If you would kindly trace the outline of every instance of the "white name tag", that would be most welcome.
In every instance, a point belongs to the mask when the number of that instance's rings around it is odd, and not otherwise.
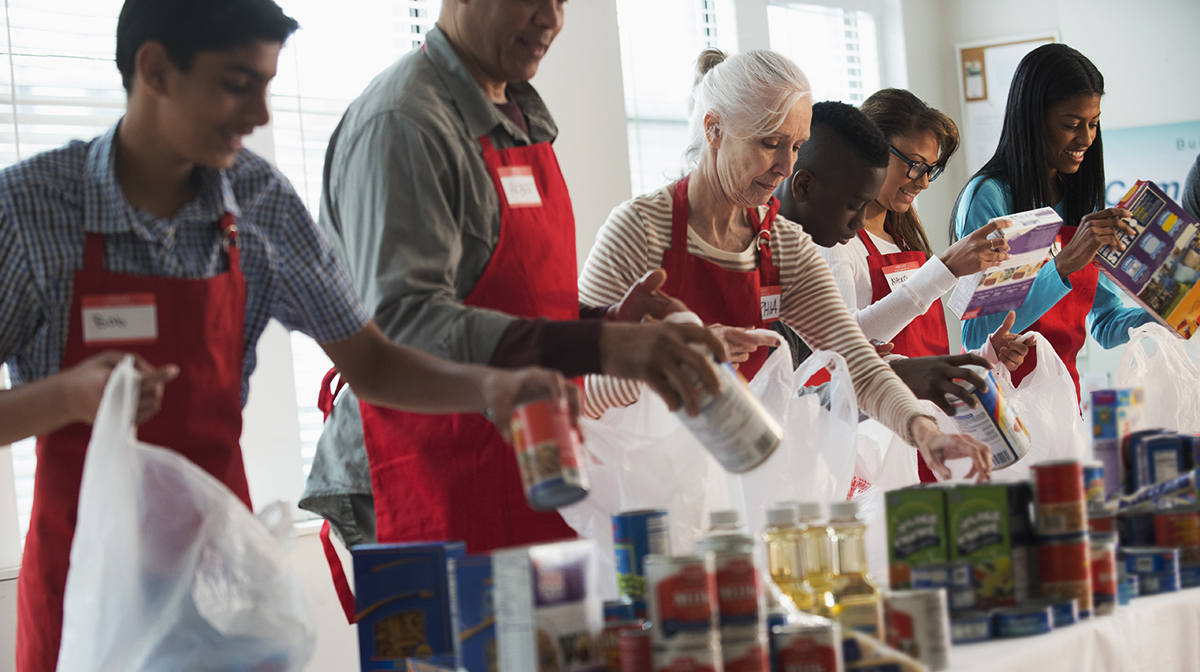
[[[155,296],[151,293],[91,295],[81,297],[82,309],[83,343],[89,345],[127,343],[150,343],[156,341],[158,335]]]
[[[541,207],[542,201],[530,166],[503,166],[498,169],[500,181],[510,208]]]
[[[881,269],[888,283],[889,290],[893,291],[915,273],[920,267],[919,262],[906,262],[904,263],[886,266]]]
[[[779,319],[781,300],[781,286],[762,286],[760,291],[761,319],[765,322],[771,322]]]

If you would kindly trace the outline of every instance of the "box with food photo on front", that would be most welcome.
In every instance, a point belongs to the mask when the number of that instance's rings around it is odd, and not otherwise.
[[[1018,309],[1024,302],[1038,273],[1050,257],[1051,249],[1063,223],[1061,217],[1050,207],[998,217],[988,222],[1006,220],[1010,225],[994,232],[990,237],[1008,240],[1010,258],[998,265],[960,278],[948,303],[949,308],[963,320]]]
[[[949,533],[949,558],[951,562],[965,560],[971,564],[977,608],[984,610],[1015,603],[1029,598],[1034,572],[1034,541],[1031,516],[1032,490],[1028,481],[999,484],[957,485],[947,492],[947,525]]]
[[[1118,203],[1117,207],[1128,209],[1134,218],[1129,223],[1135,231],[1134,236],[1123,232],[1119,238],[1125,249],[1121,250],[1108,245],[1100,248],[1095,257],[1097,267],[1156,319],[1181,338],[1188,339],[1197,332],[1200,317],[1200,224],[1153,182],[1140,179]]]
[[[410,659],[425,659],[428,664],[456,668],[448,574],[448,561],[466,556],[464,543],[460,541],[423,543],[363,544],[352,548],[355,583],[356,612],[362,672],[407,669]]]
[[[587,539],[496,550],[492,555],[492,568],[495,585],[496,629],[500,672],[599,672],[605,669],[605,657],[600,638],[603,628],[603,606],[598,587],[598,558],[595,543]]]

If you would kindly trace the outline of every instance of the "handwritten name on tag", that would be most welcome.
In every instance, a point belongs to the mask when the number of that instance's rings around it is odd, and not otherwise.
[[[893,290],[897,287],[902,284],[920,268],[919,262],[906,262],[889,266],[886,266],[881,269],[888,283],[889,290]]]
[[[761,317],[764,322],[771,322],[779,319],[781,303],[781,286],[762,286],[760,290]]]
[[[500,181],[510,208],[541,207],[542,201],[530,166],[502,166],[498,170]]]
[[[130,343],[152,343],[158,339],[155,295],[151,293],[89,295],[81,297],[82,311],[83,342],[87,345]]]

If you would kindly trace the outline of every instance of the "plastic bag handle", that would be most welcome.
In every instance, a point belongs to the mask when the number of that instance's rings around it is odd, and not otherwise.
[[[334,586],[345,615],[349,624],[353,625],[357,620],[355,597],[348,581],[344,568],[330,537],[330,523],[325,519],[320,531],[320,537],[327,561],[329,565]]]

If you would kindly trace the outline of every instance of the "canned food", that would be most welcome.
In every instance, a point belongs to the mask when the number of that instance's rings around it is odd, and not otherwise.
[[[723,672],[768,672],[769,664],[766,653],[760,641],[756,638],[722,638],[720,643]]]
[[[716,595],[716,621],[722,638],[752,638],[757,635],[759,621],[757,572],[754,566],[752,552],[714,551],[706,553],[706,568],[709,577],[711,594]]]
[[[984,612],[977,611],[953,612],[950,617],[951,639],[955,645],[988,640],[992,638],[992,619],[990,615]]]
[[[1118,588],[1118,603],[1122,606],[1127,606],[1131,599],[1140,595],[1140,583],[1138,575],[1131,574],[1120,577]]]
[[[994,630],[997,637],[1019,637],[1046,633],[1053,630],[1053,615],[1050,606],[1017,606],[997,609],[993,611]]]
[[[622,672],[621,657],[621,637],[623,632],[627,630],[643,630],[643,621],[637,620],[627,620],[625,621],[606,621],[604,628],[600,636],[600,646],[604,654],[605,672]]]
[[[703,560],[696,556],[671,556],[649,555],[645,559],[648,604],[652,630],[652,639],[656,647],[671,644],[678,646],[691,646],[707,645],[709,638],[712,618],[710,584]]]
[[[1087,530],[1087,514],[1083,482],[1082,465],[1076,461],[1040,462],[1032,466],[1035,494],[1035,528],[1038,534],[1048,536],[1073,534]]]
[[[1187,547],[1191,548],[1200,547],[1200,508],[1195,505],[1183,505],[1160,510],[1155,513],[1155,542],[1158,546],[1173,547]]]
[[[1125,569],[1127,574],[1148,574],[1166,572],[1177,572],[1179,567],[1179,550],[1175,548],[1157,547],[1122,547],[1119,552],[1120,556],[1124,558]]]
[[[568,505],[586,497],[588,490],[587,478],[580,466],[580,454],[582,439],[572,423],[569,409],[565,398],[556,404],[547,398],[522,404],[513,411],[510,422],[514,448],[528,504],[533,510],[548,511]]]
[[[1041,539],[1038,546],[1040,592],[1043,597],[1074,598],[1078,600],[1080,614],[1085,617],[1090,616],[1092,608],[1092,588],[1090,576],[1090,546],[1086,533],[1081,534]]]
[[[1096,532],[1117,533],[1117,514],[1112,512],[1096,511],[1089,511],[1088,518],[1089,531]]]
[[[606,624],[633,621],[638,619],[634,613],[633,602],[627,598],[613,601],[605,601],[603,605],[604,621]]]
[[[916,659],[934,671],[942,670],[949,666],[948,654],[951,643],[949,616],[946,604],[947,599],[945,589],[892,591],[886,598],[887,612],[887,642],[894,648]]]
[[[656,647],[653,651],[653,672],[717,672],[716,659],[711,645],[680,646],[676,644],[662,648]]]
[[[644,559],[648,554],[670,556],[670,545],[668,515],[665,510],[640,510],[616,513],[612,517],[614,549],[619,594],[633,600],[634,616],[641,619],[646,617]]]
[[[1200,586],[1200,565],[1192,564],[1181,564],[1180,569],[1180,588],[1191,588]]]
[[[1086,502],[1089,507],[1102,507],[1106,499],[1104,472],[1104,462],[1089,462],[1082,466]]]
[[[1156,528],[1154,511],[1146,506],[1140,506],[1119,512],[1117,522],[1120,547],[1139,547],[1154,546],[1156,542]]]
[[[757,466],[767,459],[779,445],[782,437],[782,428],[773,416],[749,390],[745,382],[728,363],[714,364],[714,369],[722,387],[721,394],[714,396],[705,388],[700,389],[700,414],[690,417],[682,407],[676,414],[681,422],[728,472],[740,474]],[[707,353],[707,348],[697,345],[697,349]],[[695,376],[695,384],[700,387],[700,380]]]
[[[1078,623],[1080,619],[1078,600],[1074,598],[1037,598],[1021,606],[1044,607],[1050,607],[1053,618],[1053,624],[1055,629]]]
[[[1107,615],[1113,613],[1117,605],[1118,595],[1118,576],[1116,551],[1117,543],[1115,534],[1098,532],[1090,534],[1090,556],[1093,603],[1093,612],[1097,615]]]
[[[621,630],[619,640],[620,668],[622,672],[652,672],[653,666],[653,658],[650,632],[646,628]]]
[[[1140,589],[1140,595],[1152,595],[1170,592],[1177,592],[1180,588],[1180,573],[1177,571],[1164,571],[1155,573],[1145,573],[1139,575]]]
[[[975,605],[975,592],[973,588],[951,588],[949,595],[950,609],[957,611],[965,611],[973,609]]]
[[[1016,463],[1028,453],[1031,443],[1029,433],[999,388],[991,371],[977,366],[966,366],[986,381],[988,388],[981,391],[963,382],[959,381],[964,390],[962,396],[972,396],[977,403],[975,408],[971,408],[958,396],[952,395],[948,397],[952,403],[955,412],[951,419],[959,431],[972,436],[990,447],[993,469],[1002,469]]]
[[[786,624],[774,626],[771,630],[774,647],[773,659],[771,663],[771,670],[803,670],[807,672],[841,672],[843,664],[841,627],[835,622],[823,625]]]

